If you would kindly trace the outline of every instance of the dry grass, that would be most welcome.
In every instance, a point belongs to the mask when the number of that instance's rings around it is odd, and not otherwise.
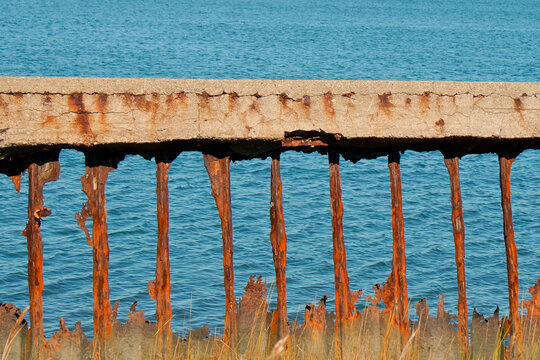
[[[447,330],[441,331],[435,318],[422,318],[413,326],[411,336],[406,340],[402,340],[399,332],[393,324],[392,317],[386,318],[379,313],[366,311],[356,321],[344,323],[337,339],[332,314],[326,314],[324,329],[316,329],[301,325],[296,321],[291,322],[290,334],[280,340],[273,332],[266,297],[254,313],[250,313],[249,327],[239,328],[236,344],[232,348],[218,335],[202,338],[193,335],[197,331],[186,331],[187,336],[180,337],[173,333],[166,334],[163,329],[156,328],[151,339],[142,339],[139,355],[144,359],[174,360],[178,359],[193,360],[219,359],[228,360],[275,360],[280,359],[295,360],[330,359],[353,360],[373,359],[384,360],[417,360],[442,359],[455,360],[505,359],[505,351],[508,344],[508,334],[504,333],[506,328],[505,319],[500,320],[496,337],[491,333],[489,342],[484,342],[484,348],[476,348],[474,353],[461,354],[456,342],[457,338],[453,332]],[[521,320],[523,332],[523,347],[522,360],[540,360],[540,324],[522,315]],[[28,309],[27,307],[11,330],[0,360],[7,360],[12,344],[22,328],[20,325]],[[122,348],[117,344],[111,359],[125,359],[126,355],[118,350]],[[512,358],[511,354],[506,353],[506,358]]]
[[[8,359],[12,343],[23,328],[21,325],[25,315],[29,309],[28,305],[20,315],[12,328],[10,332],[7,340],[4,347],[1,360],[5,360]]]

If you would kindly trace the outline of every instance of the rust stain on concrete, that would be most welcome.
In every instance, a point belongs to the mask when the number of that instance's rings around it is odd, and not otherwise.
[[[304,95],[302,99],[302,101],[305,107],[308,108],[311,106],[311,99],[309,95]]]
[[[168,107],[172,106],[176,103],[175,100],[176,100],[174,94],[167,94],[165,98],[165,102]]]
[[[20,105],[24,97],[25,94],[24,94],[20,92],[17,92],[12,94],[15,104]]]
[[[197,94],[197,96],[199,99],[199,105],[203,107],[208,107],[209,103],[209,99],[210,95],[205,91],[201,92],[203,93]]]
[[[94,138],[95,136],[92,131],[90,125],[89,121],[90,115],[86,109],[83,97],[85,96],[81,93],[72,93],[67,97],[68,107],[70,112],[75,113],[74,124],[76,128],[84,137],[87,142],[89,137]]]
[[[234,109],[236,108],[239,97],[239,95],[235,92],[231,92],[228,96],[228,113],[229,115],[233,113]]]
[[[514,98],[514,109],[518,112],[520,120],[524,121],[524,117],[522,111],[524,106],[522,100],[519,98]]]
[[[281,93],[279,96],[279,100],[283,108],[287,108],[288,104],[288,97],[286,93]]]
[[[478,95],[474,95],[473,98],[474,99],[473,104],[476,106],[478,102],[485,98],[485,95],[481,94],[476,94]]]
[[[57,124],[58,116],[55,116],[50,114],[54,109],[53,110],[52,100],[52,96],[48,93],[44,93],[41,97],[42,102],[43,112],[42,118],[43,120],[41,124],[40,124],[42,129],[43,128],[47,126],[56,126]]]
[[[188,98],[187,94],[183,91],[180,92],[176,94],[176,99],[179,101],[181,106],[185,108],[187,108],[188,104]]]
[[[301,100],[302,107],[301,105],[301,107],[303,110],[304,115],[306,119],[311,119],[311,97],[308,95],[304,95]]]
[[[333,94],[329,91],[322,96],[325,112],[328,114],[332,117],[335,116],[334,99],[334,98]]]
[[[128,107],[132,107],[132,105],[134,102],[134,95],[129,93],[123,93],[118,95],[121,97],[124,106]]]
[[[442,99],[440,96],[437,96],[435,99],[437,110],[438,113],[441,113],[442,105],[441,103]]]
[[[443,131],[444,129],[445,122],[444,121],[441,117],[440,119],[435,122],[435,125],[438,131]]]
[[[250,111],[260,113],[259,104],[257,100],[254,101],[250,104],[249,109]]]
[[[0,108],[3,112],[5,117],[7,117],[9,113],[8,108],[8,103],[4,100],[2,96],[0,96]]]
[[[108,108],[108,94],[100,93],[98,94],[97,95],[97,99],[96,103],[97,111],[102,114],[104,114],[107,112]]]
[[[47,108],[51,105],[52,101],[52,98],[50,94],[48,93],[44,93],[42,96],[42,105],[46,108]]]
[[[56,116],[50,115],[46,115],[44,120],[41,124],[41,126],[42,128],[56,124],[57,122],[58,117]]]
[[[430,96],[431,96],[430,92],[425,91],[420,97],[420,109],[422,114],[425,115],[430,109]]]
[[[152,130],[155,130],[156,120],[157,122],[158,113],[161,103],[161,97],[159,93],[153,92],[151,95],[150,107],[151,115],[151,124]]]
[[[134,98],[134,103],[138,110],[148,112],[152,110],[153,104],[152,102],[147,100],[145,95],[135,95]]]
[[[391,116],[392,111],[395,106],[391,101],[391,92],[387,92],[380,95],[378,95],[379,101],[379,110],[381,111],[388,116]]]
[[[99,113],[99,117],[98,117],[100,125],[102,126],[101,132],[107,132],[109,129],[109,123],[107,120],[107,113],[109,109],[109,98],[108,100],[109,95],[104,93],[101,93],[97,94],[96,104],[97,112]]]

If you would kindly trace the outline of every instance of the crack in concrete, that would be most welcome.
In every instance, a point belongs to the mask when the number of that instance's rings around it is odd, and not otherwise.
[[[102,95],[115,96],[124,96],[128,95],[139,96],[150,96],[154,95],[165,96],[171,96],[180,94],[200,96],[211,98],[233,95],[238,98],[247,97],[263,98],[272,97],[281,97],[285,94],[288,100],[304,102],[304,98],[296,98],[288,96],[286,92],[261,95],[257,93],[251,94],[244,94],[240,95],[235,92],[224,92],[220,94],[209,94],[204,91],[200,92],[186,92],[181,90],[177,92],[167,93],[145,92],[119,93],[85,92],[79,94],[90,96]],[[486,94],[468,92],[444,93],[438,93],[431,91],[427,91],[423,93],[396,92],[386,91],[378,92],[358,93],[351,91],[343,93],[333,93],[329,91],[325,93],[309,94],[302,95],[313,97],[323,97],[329,93],[334,96],[340,96],[350,98],[357,96],[373,96],[380,95],[384,93],[390,93],[390,95],[415,96],[422,97],[427,94],[442,97],[454,97],[464,95],[471,95],[474,97],[485,97],[497,96],[515,99],[512,96],[495,92]],[[32,92],[18,93],[13,93],[5,92],[0,95],[9,95],[13,96],[18,95],[37,95],[41,96],[45,95],[54,96],[69,96],[73,94],[69,93]],[[519,97],[526,98],[538,98],[540,94],[529,94]]]

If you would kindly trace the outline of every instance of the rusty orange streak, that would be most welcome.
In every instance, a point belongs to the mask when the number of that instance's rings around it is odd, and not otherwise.
[[[337,321],[347,320],[351,315],[349,301],[349,279],[346,264],[346,255],[343,232],[343,215],[344,213],[341,192],[341,181],[339,167],[339,154],[333,152],[329,154],[330,199],[332,219],[333,249],[333,253],[336,297],[335,301]]]
[[[233,234],[230,183],[230,157],[218,158],[209,154],[204,154],[203,159],[210,179],[212,192],[221,221],[223,245],[223,256],[224,278],[226,305],[224,331],[224,341],[232,348],[234,348],[236,332],[237,308],[234,292],[233,251]]]
[[[512,163],[516,159],[512,157],[499,156],[500,174],[501,203],[503,214],[504,236],[507,264],[510,317],[511,329],[511,337],[510,346],[517,356],[522,353],[522,334],[519,313],[519,283],[518,272],[517,251],[514,236],[511,203],[511,183],[510,176]]]
[[[168,172],[170,167],[170,163],[158,162],[156,174],[157,186],[156,185],[157,203],[158,237],[157,243],[156,280],[156,319],[158,324],[158,328],[164,330],[168,333],[170,332],[170,320],[172,317],[172,312],[170,298],[170,273],[169,250],[169,213]]]
[[[32,353],[36,354],[43,340],[43,320],[42,297],[44,287],[43,278],[43,246],[40,228],[41,224],[41,219],[52,212],[43,206],[43,190],[45,183],[55,181],[59,178],[60,170],[60,165],[58,161],[54,161],[43,165],[31,164],[28,169],[29,179],[28,210],[28,222],[22,236],[27,236],[28,258],[28,280],[29,292],[31,335],[31,349]]]
[[[409,335],[408,302],[406,271],[406,264],[403,215],[402,206],[400,164],[399,166],[400,156],[397,152],[396,154],[389,155],[388,162],[392,204],[393,251],[392,268],[392,280],[394,283],[394,308],[397,324],[406,339]]]
[[[465,246],[464,242],[465,236],[465,226],[463,216],[462,201],[460,188],[459,165],[459,157],[445,158],[444,161],[449,173],[450,181],[452,212],[451,218],[453,227],[453,232],[455,244],[455,258],[457,270],[458,296],[458,335],[462,348],[466,351],[468,347],[468,317],[466,291],[465,262]]]
[[[270,238],[272,246],[274,264],[276,275],[277,299],[278,324],[280,337],[282,338],[288,334],[288,320],[286,302],[286,261],[287,239],[285,229],[285,224],[283,211],[282,188],[282,183],[280,173],[280,162],[279,155],[272,158],[271,169],[271,190],[270,213],[271,227]]]
[[[100,165],[98,166],[87,166],[85,174],[81,178],[82,188],[83,192],[87,195],[88,199],[81,212],[83,217],[88,215],[92,216],[92,238],[91,243],[93,247],[93,292],[94,302],[93,309],[94,331],[94,337],[97,341],[99,351],[105,338],[111,334],[112,328],[112,312],[109,297],[108,268],[109,264],[109,250],[106,217],[107,219],[105,187],[109,172],[114,168]],[[84,221],[79,220],[79,224],[88,235]],[[75,215],[79,219],[81,214]]]
[[[18,192],[16,193],[20,193],[21,177],[22,174],[18,174],[18,175],[9,176],[9,177],[12,181],[14,185],[15,189]]]
[[[343,232],[343,216],[344,212],[342,200],[341,187],[341,181],[339,167],[339,153],[331,151],[329,154],[329,167],[330,199],[332,222],[333,254],[334,267],[335,297],[336,319],[335,325],[336,357],[341,358],[343,338],[343,322],[352,318],[354,309],[354,305],[351,301],[351,296],[349,286],[349,279],[347,271],[346,255]]]

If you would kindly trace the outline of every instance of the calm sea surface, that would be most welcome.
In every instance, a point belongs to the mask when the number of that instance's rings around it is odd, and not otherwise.
[[[355,79],[499,81],[540,81],[540,2],[536,0],[496,1],[322,1],[318,0],[180,1],[33,1],[5,0],[0,3],[0,76],[81,76],[104,77]],[[174,331],[209,323],[212,328],[222,328],[224,307],[220,225],[200,153],[184,153],[172,164],[170,175],[171,227],[170,231],[173,320]],[[445,293],[447,308],[456,314],[457,292],[447,172],[440,153],[406,152],[402,159],[403,200],[409,294],[413,303],[425,296],[433,309],[439,293]],[[61,179],[45,186],[45,203],[54,213],[43,222],[45,291],[44,310],[46,333],[50,335],[63,315],[69,324],[82,319],[85,332],[92,333],[92,251],[73,217],[85,201],[79,181],[84,172],[83,154],[69,149],[61,153]],[[327,162],[325,155],[289,152],[282,155],[284,207],[288,241],[288,304],[291,318],[309,302],[334,290]],[[156,229],[155,206],[155,164],[138,156],[127,157],[110,176],[107,185],[111,301],[120,300],[119,318],[124,321],[130,305],[134,300],[153,319],[155,304],[146,292],[146,282],[154,277]],[[460,164],[466,232],[466,264],[469,306],[487,314],[499,305],[504,313],[508,308],[506,275],[497,158],[494,154],[465,156]],[[392,232],[388,171],[385,157],[353,163],[342,161],[345,238],[351,286],[372,294],[371,285],[385,280],[391,269]],[[270,283],[275,280],[269,234],[269,159],[235,162],[231,168],[233,214],[235,241],[235,275],[237,295],[241,295],[250,274],[261,274]],[[540,275],[540,151],[526,151],[517,158],[512,171],[512,202],[519,259],[520,283],[523,296]],[[0,176],[0,302],[11,302],[23,308],[28,304],[26,272],[26,239],[20,235],[26,223],[27,177],[23,178],[21,195],[17,194],[7,176]]]

